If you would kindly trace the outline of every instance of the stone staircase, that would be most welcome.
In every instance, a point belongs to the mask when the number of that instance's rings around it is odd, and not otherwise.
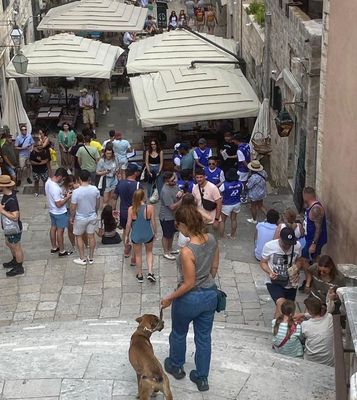
[[[131,321],[117,320],[86,320],[82,321],[52,322],[41,325],[13,325],[0,328],[0,399],[38,399],[53,400],[57,399],[72,400],[77,399],[96,400],[109,399],[124,400],[135,399],[136,391],[136,376],[128,361],[127,353],[132,332],[136,329],[137,324]],[[176,400],[206,400],[210,399],[221,400],[284,400],[299,399],[330,400],[334,399],[333,369],[301,360],[287,358],[273,353],[271,349],[271,339],[269,330],[265,328],[254,328],[246,326],[215,323],[213,335],[213,348],[209,392],[199,393],[188,378],[178,381],[170,378],[172,391]],[[169,321],[162,332],[153,333],[152,342],[157,356],[162,362],[167,355],[170,327]],[[188,336],[187,361],[185,368],[188,373],[194,366],[194,354],[193,335],[191,331]],[[162,396],[158,395],[157,400],[163,400]]]

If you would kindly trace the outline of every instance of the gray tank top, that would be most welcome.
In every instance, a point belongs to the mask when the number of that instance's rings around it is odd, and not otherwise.
[[[208,234],[208,240],[204,243],[199,245],[190,243],[187,244],[187,247],[190,248],[193,253],[195,258],[196,274],[196,281],[195,288],[212,288],[215,284],[214,278],[211,276],[210,271],[217,246],[217,242],[212,234]],[[181,257],[178,257],[177,260],[178,274],[179,272],[178,282],[179,286],[183,283],[184,279],[182,271]]]

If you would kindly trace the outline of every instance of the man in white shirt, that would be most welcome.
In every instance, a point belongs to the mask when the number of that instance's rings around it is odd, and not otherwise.
[[[128,47],[133,42],[136,40],[135,33],[125,32],[123,38],[123,42],[124,46]]]
[[[54,176],[46,181],[45,188],[46,198],[51,220],[50,238],[51,242],[51,254],[59,252],[59,257],[66,256],[71,254],[74,252],[64,251],[64,231],[68,224],[68,218],[66,204],[71,197],[71,191],[64,195],[60,185],[68,175],[68,174],[65,168],[58,168],[55,173]]]
[[[83,123],[87,126],[85,127],[92,129],[94,133],[95,131],[95,120],[94,103],[94,99],[92,95],[88,93],[88,89],[84,88],[80,90],[79,106],[82,110],[83,116]]]
[[[294,230],[288,227],[284,227],[280,232],[280,239],[269,241],[264,245],[260,265],[262,269],[270,278],[267,284],[267,288],[276,305],[275,318],[281,315],[281,306],[285,300],[295,301],[298,279],[299,281],[299,270],[292,272],[289,268],[295,266],[299,269],[302,267],[301,254],[301,245],[296,239]]]
[[[79,175],[80,183],[80,187],[73,192],[70,209],[71,214],[70,218],[73,223],[73,232],[76,238],[80,258],[74,259],[74,263],[81,265],[87,265],[87,259],[84,254],[84,246],[83,235],[87,234],[89,246],[89,250],[88,263],[93,265],[94,261],[93,257],[96,243],[95,236],[96,222],[100,199],[100,193],[98,189],[89,183],[91,174],[86,170],[82,170]]]

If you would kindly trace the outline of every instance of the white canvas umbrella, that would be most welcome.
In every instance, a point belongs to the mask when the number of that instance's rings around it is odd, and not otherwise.
[[[19,132],[19,128],[20,124],[26,125],[29,133],[33,130],[29,119],[23,105],[21,95],[17,83],[15,79],[9,79],[7,87],[6,99],[3,114],[1,121],[1,127],[8,126],[11,133],[13,137]]]
[[[258,114],[260,104],[258,99],[247,80],[239,69],[231,70],[225,70],[221,68],[202,68],[190,69],[186,67],[181,67],[155,73],[145,74],[129,79],[137,118],[143,127],[149,127],[208,120],[253,117]]]
[[[85,38],[66,33],[61,33],[27,45],[21,49],[23,53],[28,59],[27,73],[23,74],[17,73],[11,61],[6,68],[6,73],[7,77],[73,77],[87,78],[110,79],[113,69],[118,58],[123,51],[120,47],[114,46],[90,39]]]
[[[175,30],[147,38],[131,44],[127,64],[127,69],[128,73],[135,73],[156,72],[174,67],[187,66],[194,60],[225,61],[238,61],[235,57],[214,45],[199,37],[193,33],[186,30]],[[236,53],[236,45],[233,40],[211,35],[201,33],[200,35],[219,45],[233,53]],[[221,68],[233,69],[235,64],[229,64],[225,65],[221,64]],[[206,64],[207,67],[218,66],[213,64]]]
[[[132,32],[142,31],[144,26],[146,17],[148,10],[145,8],[130,5],[118,0],[82,0],[73,2],[50,9],[37,28],[38,30],[73,31],[88,31],[111,32],[123,32],[127,31]]]

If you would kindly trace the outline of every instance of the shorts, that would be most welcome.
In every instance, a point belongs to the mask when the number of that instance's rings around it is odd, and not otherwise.
[[[23,168],[28,167],[30,166],[30,162],[28,157],[23,157],[19,156],[19,165],[20,169],[25,169]]]
[[[116,178],[114,177],[106,177],[105,189],[104,190],[105,193],[112,192],[116,187],[118,182]]]
[[[21,240],[22,232],[19,233],[11,235],[6,235],[5,237],[6,241],[10,244],[16,244],[20,242]]]
[[[5,165],[3,165],[3,168],[6,173],[7,171],[7,173],[10,177],[14,177],[15,176],[16,178],[16,173],[15,169],[9,166]]]
[[[153,242],[154,238],[154,235],[151,239],[144,243],[137,243],[132,240],[132,243],[135,244],[148,244]]]
[[[246,183],[249,177],[249,172],[243,172],[237,171],[238,178],[242,183]]]
[[[280,285],[271,283],[267,283],[266,285],[269,293],[271,297],[274,301],[276,304],[276,302],[279,298],[283,298],[287,300],[295,301],[297,290],[296,288],[291,288],[287,289]]]
[[[312,243],[308,243],[307,241],[303,249],[302,250],[302,257],[306,258],[308,260],[314,261],[321,253],[323,245],[316,244],[316,252],[312,254],[310,254],[308,250]]]
[[[96,219],[88,219],[78,220],[74,219],[73,231],[74,235],[79,236],[83,235],[85,233],[90,234],[94,234],[95,232],[96,227],[97,223]]]
[[[83,109],[83,123],[86,124],[88,123],[93,124],[95,123],[95,116],[94,109]]]
[[[124,160],[126,161],[120,160],[122,161],[117,160],[118,169],[121,170],[126,170],[128,165],[128,159]]]
[[[222,213],[227,216],[230,216],[232,212],[233,212],[237,214],[240,212],[240,203],[236,203],[238,204],[230,205],[223,205],[222,208]]]
[[[32,172],[34,173],[32,173],[33,177],[33,180],[36,181],[36,182],[42,180],[40,181],[45,182],[47,181],[49,176],[48,175],[48,171],[45,172],[41,173]]]
[[[60,214],[56,214],[50,213],[51,225],[59,229],[65,229],[68,225],[68,216],[67,211],[66,213]]]
[[[175,225],[175,221],[173,220],[166,221],[164,220],[160,220],[160,222],[162,229],[163,233],[163,237],[167,239],[172,239],[177,231]]]

